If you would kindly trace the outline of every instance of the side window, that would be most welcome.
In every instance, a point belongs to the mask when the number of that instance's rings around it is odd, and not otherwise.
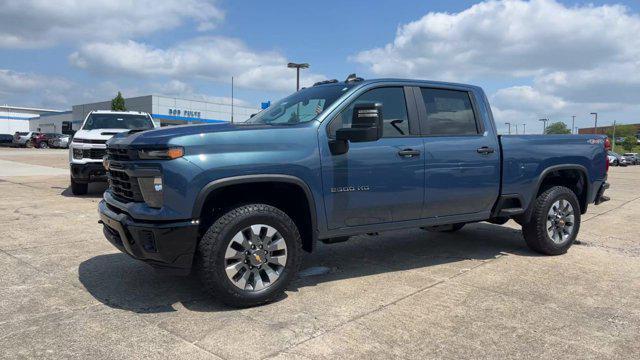
[[[472,104],[468,93],[464,91],[460,91],[439,89],[421,88],[422,95],[425,105],[427,113],[427,134],[432,135],[463,135],[478,134],[479,132],[474,113]]]
[[[328,127],[329,137],[334,139],[336,130],[345,127],[350,127],[351,123],[354,105],[360,103],[378,103],[382,104],[383,121],[383,137],[395,137],[410,136],[409,123],[404,92],[403,87],[385,87],[370,90],[361,95],[346,108],[341,111],[332,121]]]

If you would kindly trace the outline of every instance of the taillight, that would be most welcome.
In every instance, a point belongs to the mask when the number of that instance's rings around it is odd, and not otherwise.
[[[611,142],[609,138],[607,136],[604,140],[605,157],[605,161],[606,165],[605,168],[605,172],[608,172],[610,165],[610,163],[608,155],[608,151],[612,150],[611,149]]]

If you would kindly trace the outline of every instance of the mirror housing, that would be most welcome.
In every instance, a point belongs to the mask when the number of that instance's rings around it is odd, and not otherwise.
[[[349,142],[365,142],[376,141],[382,137],[383,125],[382,105],[374,103],[361,103],[354,106],[353,111],[351,127],[338,129],[336,132],[336,139],[329,142],[329,147],[333,155],[343,154],[347,152],[349,148]]]

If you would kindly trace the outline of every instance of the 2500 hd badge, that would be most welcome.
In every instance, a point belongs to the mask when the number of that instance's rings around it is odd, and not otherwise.
[[[369,191],[370,187],[368,185],[364,185],[362,186],[352,186],[336,187],[332,187],[331,190],[332,193],[350,192],[357,191]]]

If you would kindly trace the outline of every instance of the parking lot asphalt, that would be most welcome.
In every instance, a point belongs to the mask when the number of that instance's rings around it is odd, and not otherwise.
[[[239,310],[227,308],[204,293],[196,279],[156,275],[150,267],[116,251],[103,237],[96,209],[105,184],[91,185],[89,195],[75,198],[70,192],[65,150],[0,149],[0,324],[0,358],[107,358],[237,359],[256,358],[300,359],[551,358],[605,358],[638,359],[640,348],[640,166],[610,169],[609,176],[611,201],[590,208],[583,220],[578,242],[564,256],[544,257],[527,250],[519,228],[513,221],[501,226],[484,223],[473,224],[454,234],[432,233],[417,229],[383,233],[378,236],[358,236],[345,243],[319,246],[318,251],[305,258],[302,274],[279,301],[260,307]],[[19,166],[34,169],[32,173],[16,170]]]

